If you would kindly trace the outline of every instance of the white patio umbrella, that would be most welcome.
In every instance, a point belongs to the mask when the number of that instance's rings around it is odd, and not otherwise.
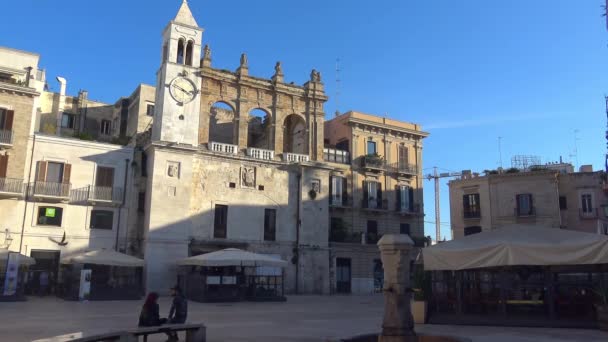
[[[233,248],[226,249],[187,258],[178,261],[177,264],[184,266],[203,266],[212,267],[235,266],[247,266],[254,267],[258,266],[275,267],[287,267],[287,262],[283,260],[269,256],[255,253]]]
[[[62,258],[60,262],[63,264],[92,264],[113,266],[126,267],[140,267],[144,266],[144,260],[112,250],[102,249],[95,249],[97,250],[92,250]]]
[[[35,264],[36,263],[35,259],[25,255],[21,254],[19,254],[19,265],[24,266],[30,266]],[[8,258],[9,252],[7,249],[0,249],[0,264],[4,265],[5,264],[6,264]]]

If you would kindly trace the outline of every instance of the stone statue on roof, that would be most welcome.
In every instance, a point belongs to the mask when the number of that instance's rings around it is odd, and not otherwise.
[[[240,66],[243,67],[247,67],[248,65],[248,59],[246,54],[244,53],[242,53],[240,59]]]
[[[204,47],[204,54],[203,58],[206,59],[211,59],[211,49],[210,49],[208,44],[207,43]]]
[[[275,68],[275,75],[281,75],[283,74],[282,70],[282,66],[280,61],[278,61],[277,63],[276,61]]]
[[[321,81],[321,77],[320,72],[316,71],[316,69],[313,69],[311,72],[310,78],[312,82],[319,82]]]

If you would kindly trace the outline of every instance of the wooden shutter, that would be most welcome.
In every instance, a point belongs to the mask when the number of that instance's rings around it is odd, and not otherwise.
[[[6,116],[4,124],[4,130],[11,131],[13,127],[14,116],[14,112],[13,110],[9,110],[6,112]]]
[[[332,176],[330,177],[329,188],[329,203],[330,205],[333,204],[333,197],[334,199],[333,188],[334,176]]]
[[[8,155],[0,155],[0,178],[6,178],[8,162]]]
[[[342,179],[342,201],[345,206],[348,204],[348,200],[347,195],[348,197],[347,184],[347,178],[345,177],[343,178]]]
[[[409,210],[413,212],[414,210],[414,190],[412,187],[408,187],[409,197]]]
[[[527,196],[529,197],[529,213],[527,214],[532,215],[534,212],[533,203],[533,199],[532,194],[528,194]]]
[[[70,183],[71,171],[71,164],[64,164],[63,173],[63,178],[62,183],[66,184]]]
[[[399,211],[401,210],[401,195],[400,186],[398,185],[395,186],[396,200],[396,210]]]
[[[48,161],[39,161],[38,164],[38,172],[37,181],[44,182],[46,181],[46,174]]]
[[[368,198],[369,198],[367,182],[365,181],[362,182],[363,192],[363,207],[366,208],[368,207]]]
[[[106,167],[102,167],[98,166],[97,169],[96,182],[96,186],[103,187],[113,187],[114,181],[114,168]]]
[[[382,183],[378,182],[377,185],[377,196],[378,208],[382,208]]]

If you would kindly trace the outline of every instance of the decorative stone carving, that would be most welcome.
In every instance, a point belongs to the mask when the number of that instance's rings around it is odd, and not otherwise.
[[[242,167],[241,170],[241,186],[247,188],[255,188],[255,167]]]
[[[386,234],[378,241],[384,272],[384,285],[383,289],[385,300],[385,309],[382,327],[382,333],[377,341],[382,342],[400,342],[407,341],[406,336],[415,336],[413,318],[411,312],[410,264],[410,253],[413,247],[413,242],[409,236],[404,234]]]
[[[314,179],[312,180],[311,181],[311,190],[315,191],[316,193],[320,193],[321,191],[321,181],[318,179]]]
[[[315,69],[314,68],[311,72],[310,79],[311,81],[316,83],[317,82],[321,82],[321,77],[320,72],[319,72]]]
[[[240,67],[248,67],[248,59],[246,54],[244,53],[242,53],[240,59]]]
[[[167,164],[167,176],[170,178],[178,178],[179,180],[180,174],[180,163],[178,162],[168,161]]]
[[[282,66],[280,61],[278,61],[277,63],[276,61],[275,68],[275,75],[283,75]]]
[[[205,45],[203,50],[204,54],[203,59],[210,60],[211,58],[211,50],[209,46],[210,45]]]

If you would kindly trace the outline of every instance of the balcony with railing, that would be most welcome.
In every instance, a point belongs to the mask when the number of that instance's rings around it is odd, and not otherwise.
[[[23,179],[5,178],[0,178],[0,197],[10,197],[19,196],[23,195],[24,188]]]
[[[420,214],[421,213],[421,209],[420,204],[413,204],[409,206],[397,206],[395,211],[399,214],[407,216],[416,216]]]
[[[377,155],[367,155],[362,157],[361,158],[361,167],[369,170],[376,171],[382,171],[387,170],[387,165],[385,160],[381,157]]]
[[[272,150],[261,149],[259,148],[248,147],[247,150],[247,156],[251,157],[252,158],[264,160],[274,160],[274,151]]]
[[[479,209],[470,208],[463,210],[463,218],[466,219],[477,219],[481,218],[481,213]]]
[[[345,196],[341,194],[334,194],[329,196],[329,203],[330,207],[339,208],[347,208],[352,206],[352,200],[349,196]]]
[[[401,175],[405,175],[414,176],[418,174],[418,168],[416,165],[407,163],[397,162],[395,163],[391,163],[388,167],[390,171]]]
[[[324,148],[324,161],[336,163],[347,164],[351,163],[350,162],[350,156],[348,151],[341,150],[330,148]]]
[[[99,204],[118,205],[122,203],[123,195],[123,188],[119,187],[91,186],[87,186],[81,188],[75,189],[71,191],[70,198],[71,202],[75,204]]]
[[[598,217],[598,208],[588,208],[585,210],[581,208],[580,210],[579,208],[579,217],[582,219],[597,219]]]
[[[13,144],[13,134],[12,130],[8,130],[0,129],[0,145],[8,146],[12,146]]]
[[[228,154],[234,154],[234,155],[238,154],[239,149],[237,145],[228,144],[216,142],[209,142],[208,147],[209,150],[213,152],[223,153]]]
[[[362,208],[366,210],[377,211],[383,211],[388,210],[388,200],[385,200],[373,198],[369,198],[367,199],[363,199],[362,202]]]
[[[308,162],[309,160],[309,156],[304,154],[293,153],[286,152],[284,153],[283,154],[283,160],[291,163],[297,163]]]
[[[71,184],[67,183],[62,183],[41,181],[37,181],[32,184],[31,189],[33,196],[38,198],[50,200],[65,200],[69,199],[70,193]]]

